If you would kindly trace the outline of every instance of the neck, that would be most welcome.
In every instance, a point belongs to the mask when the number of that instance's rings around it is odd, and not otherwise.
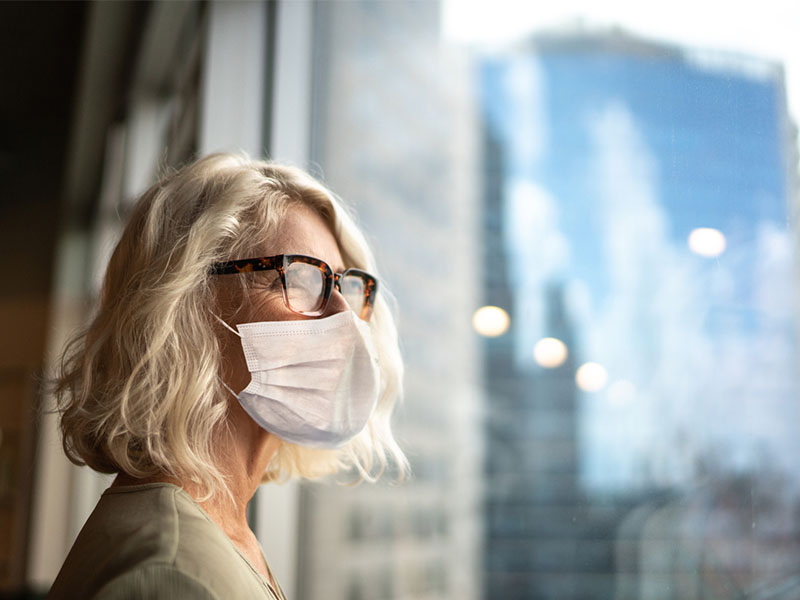
[[[112,485],[116,486],[158,482],[172,483],[182,488],[193,497],[215,523],[236,543],[253,537],[247,522],[246,513],[247,506],[258,487],[269,463],[277,451],[281,441],[256,425],[237,404],[230,419],[229,433],[220,435],[214,446],[218,448],[216,464],[220,472],[225,474],[230,495],[219,489],[211,498],[205,498],[202,488],[194,482],[162,475],[145,478],[136,478],[120,473]]]
[[[219,470],[226,474],[230,496],[221,491],[207,499],[202,499],[201,489],[184,486],[187,492],[194,497],[211,518],[234,540],[252,536],[246,517],[247,506],[261,482],[268,465],[280,445],[280,440],[262,429],[250,421],[243,436],[241,431],[231,433],[228,443],[220,445],[225,450],[220,453]]]

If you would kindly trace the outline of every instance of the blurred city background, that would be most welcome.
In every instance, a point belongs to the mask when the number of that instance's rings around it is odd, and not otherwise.
[[[473,1],[280,1],[3,3],[0,8],[0,190],[4,271],[0,293],[0,598],[43,598],[78,532],[110,478],[72,465],[63,457],[51,401],[42,386],[66,338],[89,317],[104,266],[132,202],[163,169],[215,150],[242,150],[307,167],[353,207],[376,252],[385,285],[394,295],[407,371],[405,400],[395,415],[395,428],[415,473],[409,483],[350,486],[310,483],[262,487],[250,509],[252,524],[288,597],[296,600],[593,599],[800,599],[800,304],[798,300],[798,117],[800,113],[800,51],[794,49],[800,6],[775,0],[741,8],[720,2],[631,3]]]

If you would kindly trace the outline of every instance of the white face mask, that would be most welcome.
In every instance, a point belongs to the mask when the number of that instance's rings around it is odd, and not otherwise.
[[[251,379],[249,385],[236,396],[247,413],[264,429],[291,443],[322,448],[334,448],[342,445],[363,430],[377,402],[380,378],[377,357],[368,325],[349,310],[321,319],[258,322],[237,325],[238,332],[227,326],[240,337]]]

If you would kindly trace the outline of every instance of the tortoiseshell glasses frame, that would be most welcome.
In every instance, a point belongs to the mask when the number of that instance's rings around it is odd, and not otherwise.
[[[317,258],[298,254],[281,254],[275,256],[251,258],[215,263],[210,266],[210,273],[214,275],[239,274],[274,270],[278,272],[284,303],[292,312],[306,316],[321,316],[326,310],[334,287],[345,296],[351,308],[364,322],[370,319],[374,305],[378,287],[377,279],[372,275],[360,269],[350,268],[341,273],[335,273],[327,263]],[[316,267],[322,276],[322,289],[311,294],[319,301],[309,310],[292,306],[287,278],[287,272],[295,262]],[[362,305],[356,308],[340,286],[344,280],[352,281],[356,279],[361,282],[363,289]]]

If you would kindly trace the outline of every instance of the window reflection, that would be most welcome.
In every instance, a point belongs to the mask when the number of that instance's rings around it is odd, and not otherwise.
[[[501,408],[536,426],[491,422],[488,453],[487,597],[520,598],[697,598],[738,597],[794,582],[785,554],[797,561],[798,414],[791,235],[785,226],[791,158],[781,70],[776,65],[708,67],[680,49],[646,43],[613,34],[534,39],[529,48],[483,59],[479,83],[486,134],[486,164],[502,155],[484,209],[504,214],[504,227],[487,231],[494,250],[485,267],[505,262],[512,331],[504,340],[514,360],[488,372],[489,405],[501,409],[491,389],[492,380],[513,379],[526,383],[506,398]],[[561,371],[574,373],[575,382],[537,369],[529,354],[543,336],[573,335],[576,360]],[[782,558],[776,561],[756,549],[775,543],[775,534],[758,530],[758,513],[782,520]],[[486,360],[491,364],[495,347],[486,346]]]
[[[309,586],[303,598],[679,598],[796,597],[800,591],[795,565],[800,561],[800,458],[795,240],[787,225],[797,180],[795,134],[788,117],[780,64],[686,49],[637,39],[609,30],[533,36],[509,49],[467,49],[441,40],[435,3],[322,3],[318,7],[314,158],[332,187],[356,204],[366,229],[375,236],[386,281],[396,294],[407,367],[407,400],[396,425],[417,476],[409,485],[338,491],[315,489],[305,510],[314,524],[301,550],[307,573],[351,572],[352,581],[339,597],[329,586]]]

